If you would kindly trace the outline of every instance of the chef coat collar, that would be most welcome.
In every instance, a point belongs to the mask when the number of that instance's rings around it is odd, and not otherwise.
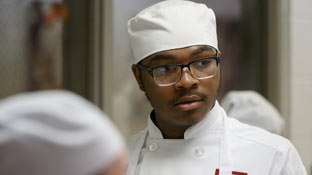
[[[220,126],[215,124],[222,120],[222,115],[220,111],[220,106],[218,102],[219,101],[216,101],[214,106],[206,115],[203,119],[203,120],[192,126],[185,131],[184,135],[184,139],[188,139],[202,137],[200,136],[206,135],[207,132],[216,131],[220,131]],[[151,118],[152,114],[149,116],[148,123],[148,137],[155,139],[164,139],[162,134],[158,127],[155,124]]]

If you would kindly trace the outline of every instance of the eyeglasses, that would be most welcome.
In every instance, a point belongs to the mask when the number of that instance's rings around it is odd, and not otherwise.
[[[137,66],[145,71],[154,78],[155,83],[159,86],[168,86],[172,85],[176,83],[180,80],[182,73],[181,73],[184,67],[187,67],[190,71],[193,77],[197,79],[207,79],[212,77],[216,74],[218,66],[220,62],[220,58],[218,57],[210,57],[206,58],[202,58],[192,61],[187,64],[170,64],[158,66],[152,68],[148,68],[138,63]]]

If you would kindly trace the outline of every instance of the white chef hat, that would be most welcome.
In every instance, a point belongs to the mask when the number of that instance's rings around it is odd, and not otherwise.
[[[57,90],[55,91],[42,91],[13,96],[6,99],[0,102],[0,175],[89,175],[105,169],[112,164],[124,148],[124,142],[121,136],[110,120],[95,106],[79,96],[66,91]]]
[[[197,45],[208,45],[218,49],[218,45],[216,29],[216,19],[213,10],[209,8],[205,5],[183,0],[166,0],[168,1],[163,1],[147,8],[142,11],[133,18],[128,21],[127,27],[132,49],[136,62],[137,62],[155,53],[162,51]]]
[[[258,93],[254,91],[231,91],[226,94],[221,103],[221,105],[227,113],[229,117],[235,118],[242,122],[250,125],[259,127],[269,131],[273,133],[280,134],[282,133],[284,126],[284,121],[277,109],[266,99]]]

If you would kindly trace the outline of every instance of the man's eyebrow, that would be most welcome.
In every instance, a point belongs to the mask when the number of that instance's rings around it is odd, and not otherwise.
[[[190,56],[195,56],[203,52],[211,52],[213,54],[217,54],[215,49],[208,46],[201,46],[201,47],[192,52]]]
[[[160,55],[156,55],[151,58],[150,63],[162,60],[173,60],[176,58],[174,56],[170,55],[166,55],[158,54]]]

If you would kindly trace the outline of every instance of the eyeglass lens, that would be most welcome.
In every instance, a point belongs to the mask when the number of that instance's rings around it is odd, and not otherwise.
[[[158,67],[154,69],[153,70],[153,76],[156,83],[161,86],[166,86],[171,85],[179,81],[181,75],[182,67],[179,65],[163,65],[165,66]],[[217,63],[215,59],[211,59],[207,58],[208,59],[201,59],[197,61],[193,62],[189,65],[190,71],[193,77],[197,79],[204,79],[213,77],[215,75],[217,68]]]

